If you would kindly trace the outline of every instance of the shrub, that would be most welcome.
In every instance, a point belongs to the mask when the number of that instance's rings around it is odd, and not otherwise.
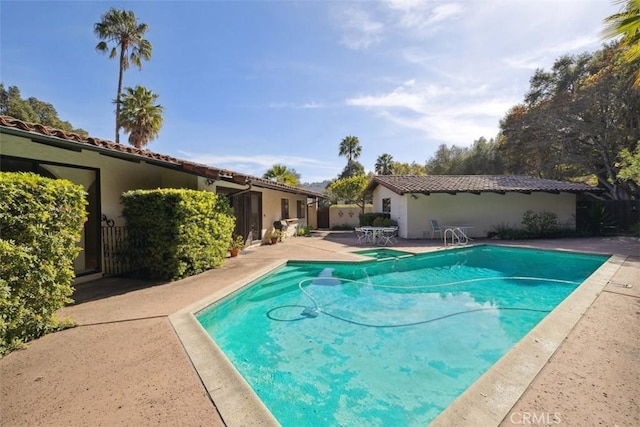
[[[601,236],[609,234],[614,234],[615,230],[615,220],[611,214],[607,210],[605,206],[593,204],[589,208],[587,212],[588,222],[588,232],[594,236]]]
[[[297,232],[298,236],[302,236],[309,237],[313,228],[311,225],[307,224],[299,227]]]
[[[390,227],[394,225],[394,221],[387,217],[388,218],[378,216],[373,220],[372,225],[372,226],[377,227]]]
[[[526,231],[533,237],[539,237],[551,235],[556,232],[559,228],[557,215],[552,212],[543,211],[539,213],[536,213],[531,210],[527,210],[523,215],[522,224],[526,227]]]
[[[353,230],[354,228],[355,227],[346,223],[344,224],[332,226],[332,230],[337,231]]]
[[[373,226],[373,222],[378,218],[385,218],[390,219],[390,214],[388,213],[365,213],[359,215],[360,226]]]
[[[229,249],[235,224],[235,218],[225,197],[210,192],[180,189],[159,189],[155,190],[135,190],[124,193],[122,197],[123,213],[128,229],[127,257],[136,275],[167,280],[175,280],[193,275],[221,265]]]
[[[84,188],[65,180],[57,180],[46,178],[30,173],[0,173],[0,271],[0,356],[28,341],[39,337],[62,326],[55,315],[56,311],[72,301],[70,297],[73,291],[72,283],[75,276],[73,262],[81,250],[76,244],[80,239],[83,224],[86,218]]]
[[[525,239],[529,237],[526,231],[508,224],[504,223],[499,223],[494,226],[493,230],[489,231],[487,235],[490,238],[497,238],[505,240],[512,240]]]

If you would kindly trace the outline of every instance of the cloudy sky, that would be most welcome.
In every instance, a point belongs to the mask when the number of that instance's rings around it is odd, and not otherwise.
[[[140,70],[132,68],[125,73],[124,86],[143,85],[157,93],[165,111],[165,123],[158,138],[147,147],[159,153],[260,176],[275,163],[283,163],[301,173],[303,183],[335,178],[347,162],[337,154],[340,141],[347,135],[357,136],[363,148],[360,162],[371,171],[379,154],[390,153],[396,161],[425,163],[440,144],[468,146],[480,137],[493,138],[498,132],[499,121],[509,108],[522,100],[536,67],[548,69],[558,56],[597,50],[601,45],[602,20],[620,9],[611,0],[473,0],[451,1],[400,0],[378,1],[135,1],[115,2],[91,1],[1,1],[0,6],[0,77],[5,86],[18,86],[24,98],[32,96],[55,105],[60,117],[96,137],[114,140],[114,100],[118,73],[117,62],[95,51],[93,26],[110,6],[134,11],[139,21],[149,24],[148,40],[153,44],[153,58]]]

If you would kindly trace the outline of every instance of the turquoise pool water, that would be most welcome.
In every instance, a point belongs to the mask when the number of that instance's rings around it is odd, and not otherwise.
[[[356,263],[308,263],[292,262],[197,314],[198,320],[283,426],[365,425],[370,426],[407,425],[423,426],[429,423],[607,259],[603,256],[486,246],[479,246],[391,260]]]

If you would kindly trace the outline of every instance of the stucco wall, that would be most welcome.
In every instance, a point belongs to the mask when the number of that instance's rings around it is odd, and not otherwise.
[[[261,188],[254,188],[253,191],[262,192],[262,202],[263,206],[262,211],[262,236],[264,236],[265,232],[272,227],[274,221],[285,219],[281,217],[281,199],[289,199],[289,219],[298,219],[291,224],[297,223],[299,226],[307,224],[307,214],[306,209],[307,197],[303,195],[298,195],[291,193],[276,190]],[[305,218],[298,218],[297,213],[297,201],[302,201]]]
[[[139,163],[115,158],[102,155],[95,151],[83,150],[79,152],[62,149],[43,144],[31,142],[17,136],[2,134],[2,142],[1,151],[3,155],[95,168],[99,169],[101,205],[101,213],[114,221],[116,225],[124,225],[124,220],[121,215],[121,209],[120,198],[123,192],[132,189],[152,189],[161,187],[197,189],[197,177],[195,176],[149,164],[143,161]]]
[[[334,205],[329,208],[329,224],[331,228],[338,226],[342,226],[355,227],[359,226],[359,216],[362,212],[361,208],[355,205]],[[373,212],[372,206],[368,205],[365,208],[365,213]]]
[[[386,198],[390,198],[390,218],[398,223],[398,234],[400,237],[407,238],[408,223],[407,210],[407,199],[403,196],[401,196],[386,188],[387,187],[378,186],[373,194],[373,208],[372,212],[383,212],[382,204],[382,200]]]
[[[576,198],[575,194],[569,193],[554,194],[541,192],[535,192],[531,194],[509,193],[502,195],[495,193],[482,193],[478,195],[467,193],[425,195],[421,194],[400,196],[379,185],[374,191],[374,211],[381,211],[383,198],[391,198],[391,216],[399,222],[399,236],[407,238],[429,238],[431,234],[430,220],[435,219],[441,226],[454,225],[471,227],[468,231],[470,237],[486,237],[488,232],[500,224],[522,227],[521,223],[524,212],[530,209],[535,212],[548,211],[556,214],[560,225],[575,228],[575,218]]]

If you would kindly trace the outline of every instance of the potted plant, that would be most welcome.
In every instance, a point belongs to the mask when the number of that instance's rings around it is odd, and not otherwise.
[[[282,235],[282,231],[275,228],[271,234],[271,244],[275,244],[280,240],[281,242]]]
[[[236,257],[239,253],[239,251],[243,249],[245,246],[244,240],[242,236],[241,235],[237,235],[231,242],[229,249],[231,257]]]

